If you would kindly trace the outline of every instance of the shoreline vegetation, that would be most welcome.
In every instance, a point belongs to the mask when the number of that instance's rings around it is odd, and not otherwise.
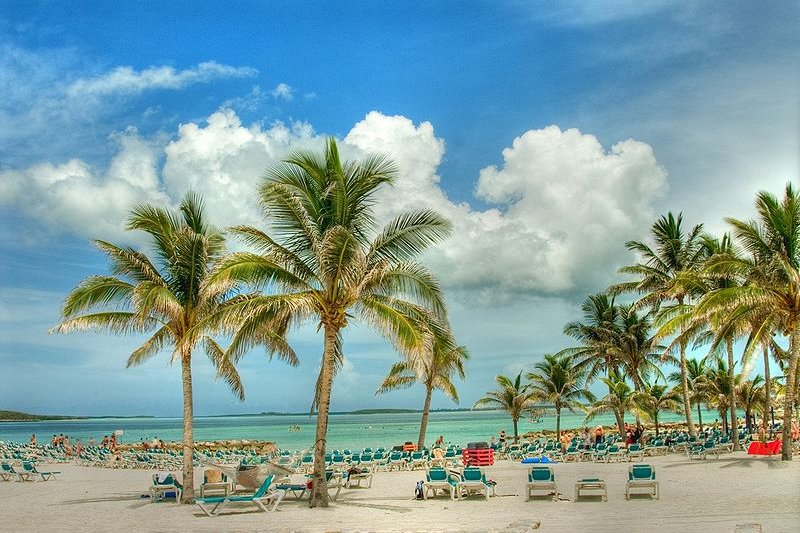
[[[113,419],[121,419],[158,418],[152,415],[139,415],[117,416],[113,415],[93,416],[61,415],[52,415],[32,414],[23,412],[8,410],[0,410],[0,422],[34,422],[49,421],[72,420],[90,420]]]

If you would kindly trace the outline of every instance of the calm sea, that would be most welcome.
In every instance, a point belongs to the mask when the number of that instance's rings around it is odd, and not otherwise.
[[[28,422],[0,422],[0,441],[27,442],[33,432],[41,444],[56,434],[66,434],[74,441],[80,437],[85,443],[90,437],[98,440],[116,430],[123,430],[121,442],[128,443],[157,437],[166,441],[180,441],[182,437],[182,418],[125,418]],[[307,415],[289,416],[264,415],[243,417],[196,417],[194,427],[195,439],[200,441],[238,439],[274,441],[281,449],[304,450],[313,446],[316,419]],[[411,441],[417,443],[421,413],[389,413],[385,414],[332,414],[329,419],[328,448],[349,448],[354,450],[366,447],[388,447]],[[441,434],[446,442],[461,446],[474,441],[488,441],[502,430],[511,435],[513,428],[510,418],[504,413],[492,411],[431,412],[426,439],[430,444]],[[520,420],[519,427],[520,434],[545,429],[555,430],[555,416],[544,416],[540,421]],[[561,428],[582,427],[584,418],[581,414],[562,414]],[[601,416],[592,421],[590,425],[611,425],[615,422],[612,416]],[[682,417],[672,413],[663,413],[659,422],[683,421]],[[713,422],[718,415],[713,412],[704,412],[703,422]],[[290,426],[300,426],[300,431],[289,431]],[[633,423],[633,416],[625,418]]]

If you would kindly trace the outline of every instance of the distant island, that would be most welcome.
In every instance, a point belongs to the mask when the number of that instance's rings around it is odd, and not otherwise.
[[[5,422],[32,422],[39,421],[58,420],[81,419],[86,419],[87,417],[56,415],[45,415],[31,414],[22,412],[6,410],[0,410],[0,421]]]
[[[47,415],[33,414],[22,412],[7,410],[0,410],[0,422],[34,422],[45,421],[68,420],[112,419],[147,418],[156,418],[153,416],[148,415],[118,416],[111,415],[105,416],[85,416],[63,415]]]

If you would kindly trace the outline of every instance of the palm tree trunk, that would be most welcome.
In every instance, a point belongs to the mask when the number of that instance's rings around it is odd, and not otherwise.
[[[729,396],[731,440],[734,452],[740,450],[738,432],[735,381],[733,343],[732,339],[728,338],[726,342],[728,366],[728,375],[730,390]]]
[[[190,504],[194,502],[193,441],[193,398],[191,364],[191,351],[187,350],[182,354],[181,361],[183,396],[183,442],[182,446],[183,456],[183,490],[181,500],[182,503]]]
[[[789,353],[789,362],[786,373],[786,385],[784,401],[784,409],[782,425],[782,448],[781,457],[782,461],[792,461],[792,442],[791,438],[792,416],[792,411],[794,406],[795,400],[798,360],[798,356],[800,356],[800,323],[797,323],[791,334]]]
[[[769,347],[765,344],[763,348],[764,361],[765,391],[765,402],[762,420],[762,424],[764,428],[765,434],[771,433],[772,432],[767,430],[769,429],[768,422],[771,404],[771,385],[769,351]]]
[[[621,439],[625,442],[626,438],[624,426],[624,411],[620,412],[615,411],[615,415],[617,422]]]
[[[425,445],[424,445],[429,415],[432,393],[432,388],[430,384],[426,384],[426,397],[423,410],[417,447],[418,450],[422,450]]]
[[[697,432],[692,419],[692,414],[690,398],[690,393],[688,385],[688,376],[686,358],[686,349],[684,341],[680,341],[680,361],[681,381],[683,394],[684,414],[685,414],[688,431],[690,436],[696,436]]]
[[[659,435],[659,428],[658,413],[658,409],[656,409],[654,416],[655,427],[656,435],[656,439]]]
[[[561,410],[559,406],[556,406],[556,414],[557,418],[556,433],[557,440],[560,442],[561,431],[560,430],[560,416]]]
[[[313,480],[312,489],[308,507],[328,507],[329,501],[326,478],[326,465],[325,461],[327,428],[329,415],[336,341],[338,330],[327,323],[324,327],[324,350],[318,382],[318,398],[317,421],[314,451]]]
[[[702,417],[701,412],[701,402],[698,402],[697,405],[698,419],[699,427],[699,431],[703,431]]]
[[[514,417],[512,418],[513,422],[514,440],[515,443],[518,442],[518,417]]]

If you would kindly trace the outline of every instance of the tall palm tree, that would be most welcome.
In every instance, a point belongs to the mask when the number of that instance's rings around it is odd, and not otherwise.
[[[230,284],[211,283],[209,275],[213,264],[224,252],[224,235],[206,223],[200,197],[190,191],[180,204],[180,215],[163,208],[146,205],[135,207],[128,220],[127,229],[144,231],[149,239],[153,254],[149,256],[130,247],[122,247],[100,240],[93,241],[95,246],[108,256],[113,274],[92,276],[82,281],[67,297],[61,310],[62,322],[52,330],[60,333],[92,329],[107,330],[117,334],[153,334],[128,357],[127,367],[141,364],[169,345],[172,349],[171,362],[180,362],[183,388],[183,503],[190,503],[194,498],[193,477],[193,401],[191,363],[194,350],[200,345],[214,364],[220,377],[224,378],[240,399],[245,398],[242,384],[232,361],[203,325],[207,318],[236,299],[228,299],[232,288]],[[293,356],[276,346],[276,351],[291,364],[297,363]]]
[[[758,409],[762,409],[762,416],[766,417],[767,411],[764,410],[765,404],[765,384],[763,376],[757,375],[752,380],[748,380],[741,382],[737,392],[742,408],[745,413],[745,422],[748,432],[752,432],[751,417]]]
[[[706,372],[705,379],[701,382],[701,386],[706,393],[709,403],[716,408],[723,423],[723,431],[727,432],[729,428],[735,429],[735,424],[730,424],[728,414],[732,406],[730,402],[731,392],[731,384],[729,378],[728,366],[726,360],[719,356],[712,358],[713,366],[708,368]],[[740,376],[737,375],[736,385],[740,380]],[[736,413],[734,412],[732,419],[736,420]],[[735,395],[736,386],[732,388]]]
[[[573,338],[580,342],[580,346],[564,349],[556,355],[573,357],[576,366],[582,369],[586,369],[586,380],[588,385],[604,374],[607,376],[616,371],[621,363],[617,343],[619,335],[620,307],[615,304],[614,299],[605,293],[601,293],[589,296],[582,304],[583,322],[576,321],[568,323],[564,328],[564,334]]]
[[[489,406],[505,411],[511,416],[513,424],[514,440],[518,442],[518,421],[522,416],[535,412],[532,400],[533,392],[529,383],[522,383],[522,371],[514,378],[498,374],[495,379],[498,386],[496,390],[488,391],[484,397],[475,402],[473,408]]]
[[[800,198],[790,182],[781,201],[767,192],[759,192],[755,202],[758,219],[746,221],[730,218],[725,220],[732,226],[737,245],[743,252],[742,256],[720,255],[708,260],[706,268],[709,274],[734,278],[740,281],[736,286],[719,288],[708,293],[696,304],[695,312],[699,317],[731,315],[733,319],[769,324],[770,328],[764,328],[764,336],[751,335],[748,342],[754,344],[762,343],[766,335],[775,330],[789,338],[785,371],[786,393],[784,397],[782,460],[792,460],[790,429],[796,394],[798,362],[800,358]],[[759,332],[762,328],[753,328]]]
[[[418,441],[418,450],[424,447],[433,390],[439,390],[446,396],[458,404],[459,398],[453,379],[455,374],[463,380],[465,378],[464,363],[470,356],[465,346],[456,346],[449,330],[443,333],[447,336],[434,335],[430,348],[423,351],[416,351],[408,355],[405,360],[395,363],[376,392],[380,394],[397,389],[409,387],[415,383],[421,383],[425,388],[425,397]]]
[[[666,385],[655,383],[644,383],[642,389],[634,394],[634,400],[639,407],[642,413],[655,424],[656,438],[659,434],[659,413],[666,410],[673,411],[679,409],[679,404],[678,399],[680,396],[679,390],[671,389]]]
[[[638,280],[619,284],[611,288],[612,292],[635,292],[642,295],[637,305],[658,308],[668,302],[674,302],[679,310],[694,296],[690,286],[684,283],[685,275],[690,272],[698,271],[704,259],[704,251],[701,245],[702,225],[696,225],[688,233],[684,233],[682,226],[682,214],[678,214],[677,218],[670,212],[654,223],[650,231],[655,247],[639,241],[630,241],[625,244],[628,249],[637,253],[641,258],[641,262],[631,266],[621,268],[620,272],[636,276]],[[696,430],[693,422],[686,367],[686,344],[682,339],[679,344],[681,383],[683,394],[684,413],[690,435],[696,435]]]
[[[611,412],[616,418],[619,434],[624,438],[625,434],[624,421],[625,412],[638,412],[639,409],[633,389],[628,385],[624,378],[616,373],[612,373],[606,378],[600,380],[608,386],[609,392],[606,396],[594,402],[587,412],[586,421],[588,421],[600,414],[607,412]]]
[[[426,326],[429,317],[446,321],[445,301],[438,282],[428,269],[415,261],[420,254],[450,233],[450,223],[432,210],[423,210],[401,214],[382,228],[378,226],[372,209],[377,189],[392,184],[397,173],[393,164],[383,156],[372,156],[359,161],[342,162],[335,140],[329,139],[323,154],[298,152],[268,171],[259,193],[272,235],[253,227],[238,227],[231,230],[257,251],[234,253],[222,262],[215,276],[220,281],[242,282],[273,292],[243,302],[227,316],[241,324],[232,339],[230,352],[237,354],[268,339],[276,319],[293,327],[310,320],[315,321],[324,334],[324,345],[312,409],[318,413],[314,449],[314,475],[310,506],[328,506],[328,495],[325,474],[325,450],[333,380],[344,359],[342,333],[354,318],[377,329],[404,354],[422,350],[431,337]]]
[[[698,359],[692,358],[687,360],[687,381],[689,388],[690,403],[697,405],[698,425],[701,432],[703,431],[702,410],[702,404],[708,403],[708,398],[706,390],[702,387],[708,368],[706,364],[707,358]],[[680,371],[669,374],[668,381],[674,383],[676,392],[683,398],[683,392],[681,389],[682,376]]]
[[[573,365],[572,356],[562,355],[544,354],[544,360],[534,365],[536,372],[528,373],[527,377],[530,381],[530,388],[532,400],[542,403],[553,404],[556,412],[557,423],[556,428],[556,436],[560,441],[560,419],[562,410],[567,409],[572,412],[583,407],[581,400],[592,402],[594,398],[591,392],[583,386],[585,371]]]
[[[613,350],[616,354],[616,358],[632,382],[635,391],[642,390],[651,375],[662,376],[658,363],[665,348],[658,344],[652,333],[652,320],[651,313],[638,313],[633,305],[619,306],[619,328],[616,333]]]

